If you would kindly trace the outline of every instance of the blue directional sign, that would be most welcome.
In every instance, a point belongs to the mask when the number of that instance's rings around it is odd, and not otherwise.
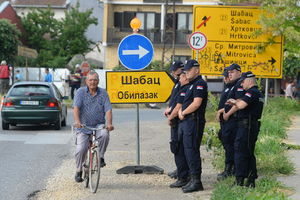
[[[151,62],[153,58],[154,52],[153,46],[150,40],[146,37],[142,35],[138,34],[133,34],[123,38],[123,39],[120,43],[118,49],[118,54],[120,62],[127,68],[133,70],[140,70],[146,68]]]

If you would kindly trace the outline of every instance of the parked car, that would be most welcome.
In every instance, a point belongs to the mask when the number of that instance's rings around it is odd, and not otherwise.
[[[54,128],[57,130],[61,129],[61,126],[66,126],[67,114],[67,107],[64,101],[65,97],[63,97],[57,87],[53,83],[41,82],[16,82],[10,89],[7,94],[4,98],[2,104],[1,114],[2,118],[2,130],[8,130],[10,125],[15,126],[18,124],[47,124],[54,125]]]

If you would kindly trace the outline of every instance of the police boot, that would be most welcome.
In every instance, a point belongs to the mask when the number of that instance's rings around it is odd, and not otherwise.
[[[235,185],[240,186],[244,186],[244,178],[242,177],[236,177]]]
[[[170,183],[170,188],[178,188],[186,185],[189,181],[189,179],[187,178],[177,178],[179,179],[175,182],[171,184]]]
[[[232,176],[233,166],[234,165],[226,164],[225,167],[224,171],[221,173],[217,175],[217,180],[220,181],[225,179],[229,176]]]
[[[177,178],[177,170],[175,170],[173,171],[168,173],[168,176],[175,179]]]
[[[182,190],[184,193],[188,193],[196,191],[202,191],[204,190],[200,177],[200,175],[191,175],[191,179],[187,186],[183,187]]]
[[[245,185],[246,187],[255,188],[255,179],[253,178],[248,178],[246,184]]]

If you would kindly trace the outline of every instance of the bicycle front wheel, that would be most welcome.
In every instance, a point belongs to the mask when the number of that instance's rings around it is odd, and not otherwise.
[[[90,188],[91,192],[96,193],[96,192],[98,188],[100,177],[100,168],[101,170],[100,163],[100,155],[98,149],[99,148],[94,148],[96,149],[93,149],[90,155],[90,157],[89,162],[90,160],[89,167],[89,178]]]

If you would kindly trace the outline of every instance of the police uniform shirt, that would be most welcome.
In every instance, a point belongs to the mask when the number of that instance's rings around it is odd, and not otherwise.
[[[191,82],[190,83],[188,86],[187,93],[186,91],[185,97],[183,101],[182,109],[183,111],[193,102],[194,98],[200,97],[201,99],[202,97],[202,102],[199,108],[195,111],[201,120],[205,120],[205,109],[206,109],[208,93],[207,88],[207,83],[203,80],[201,76],[199,75],[198,77]]]
[[[220,99],[218,106],[218,110],[222,109],[222,107],[223,109],[227,100],[227,97],[231,88],[233,85],[232,83],[227,83],[229,84],[226,84],[224,89],[221,94]]]
[[[170,95],[169,107],[174,109],[175,108],[171,106],[174,106],[174,103],[176,106],[176,96],[177,96],[180,89],[180,83],[177,79],[177,81],[174,86],[172,90],[171,97]]]
[[[241,99],[243,101],[247,103],[248,104],[247,107],[246,107],[238,112],[238,118],[240,119],[247,118],[250,116],[254,119],[260,119],[261,117],[263,106],[262,95],[257,86],[253,86],[253,87],[247,90],[245,94]]]
[[[183,104],[184,99],[186,95],[187,90],[189,87],[189,85],[183,85],[185,86],[181,86],[180,89],[180,90],[176,99],[176,103]]]
[[[242,81],[239,79],[234,82],[232,87],[231,87],[229,92],[227,96],[227,100],[230,99],[240,99],[244,96],[245,92],[245,91],[242,86],[241,83]],[[226,114],[229,110],[230,110],[232,106],[228,104],[224,106]]]

